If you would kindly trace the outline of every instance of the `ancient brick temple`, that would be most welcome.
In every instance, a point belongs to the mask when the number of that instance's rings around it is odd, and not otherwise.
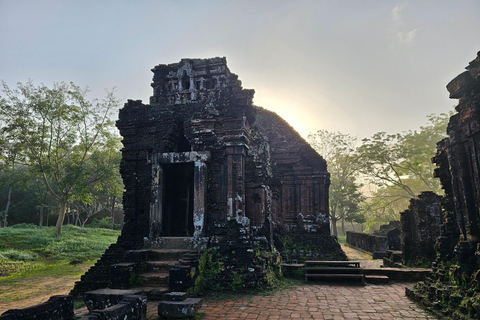
[[[108,250],[99,265],[129,249],[160,248],[167,242],[177,238],[190,249],[202,250],[219,241],[228,234],[233,222],[241,226],[240,234],[247,234],[257,239],[263,239],[264,247],[269,248],[277,234],[315,234],[330,237],[328,194],[330,180],[325,161],[278,115],[252,104],[253,90],[243,89],[238,77],[228,69],[225,58],[183,59],[178,63],[153,67],[153,94],[148,105],[130,99],[120,111],[117,125],[123,138],[121,171],[125,187],[123,202],[126,221],[117,243]],[[324,257],[333,250],[342,251],[327,239],[327,246],[317,241],[318,253]],[[93,283],[87,274],[82,281]]]
[[[124,148],[121,170],[126,190],[124,197],[125,224],[122,237],[128,236],[138,246],[147,239],[153,245],[164,237],[187,237],[194,245],[211,236],[224,234],[227,221],[234,220],[255,230],[270,229],[271,225],[293,231],[306,230],[328,232],[328,188],[330,183],[325,161],[282,119],[274,113],[252,105],[254,91],[243,89],[237,76],[229,71],[225,58],[208,59],[184,59],[179,63],[156,66],[153,70],[153,95],[150,99],[150,105],[130,100],[120,112],[117,125],[123,137]]]
[[[445,194],[441,201],[442,211],[440,234],[435,245],[437,257],[431,279],[427,282],[418,284],[414,290],[406,292],[412,297],[425,305],[442,311],[443,315],[453,319],[480,319],[480,161],[480,51],[476,59],[470,62],[465,71],[450,82],[447,86],[451,98],[460,100],[456,108],[457,113],[451,117],[447,129],[448,137],[437,144],[437,153],[433,159],[437,166],[435,174],[441,181]]]

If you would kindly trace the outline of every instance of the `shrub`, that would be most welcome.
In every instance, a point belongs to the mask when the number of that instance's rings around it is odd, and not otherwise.
[[[24,251],[20,251],[12,249],[11,250],[0,252],[0,260],[21,261],[35,261],[39,258],[37,254]]]
[[[31,223],[20,223],[12,226],[9,228],[22,229],[37,229],[40,228],[36,225]]]
[[[101,219],[94,218],[94,220],[88,225],[86,225],[86,227],[93,228],[99,228],[112,229],[112,218],[110,217],[105,217]],[[116,230],[120,230],[121,228],[121,224],[119,224],[115,223],[113,229]]]

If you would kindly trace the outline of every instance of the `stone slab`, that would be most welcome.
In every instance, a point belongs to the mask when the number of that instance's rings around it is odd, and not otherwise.
[[[158,305],[158,316],[168,318],[182,319],[194,317],[198,310],[201,306],[202,300],[201,298],[189,298],[183,301],[160,301]]]
[[[186,292],[171,292],[169,293],[164,293],[163,296],[163,300],[170,301],[183,301],[187,299],[187,295]]]

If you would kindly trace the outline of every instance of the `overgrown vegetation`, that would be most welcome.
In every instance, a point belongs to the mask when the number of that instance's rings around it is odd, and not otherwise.
[[[209,249],[203,253],[199,260],[199,264],[197,268],[193,268],[191,272],[191,276],[194,281],[194,286],[189,289],[189,294],[196,295],[201,295],[206,291],[249,292],[261,292],[283,286],[283,279],[280,261],[280,256],[277,251],[259,250],[255,250],[255,262],[262,270],[262,274],[260,277],[256,272],[259,270],[249,270],[250,268],[246,266],[224,267],[227,263],[226,259],[219,254],[217,250]]]

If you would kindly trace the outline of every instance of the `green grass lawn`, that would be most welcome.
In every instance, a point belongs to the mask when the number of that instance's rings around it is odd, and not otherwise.
[[[4,282],[7,278],[52,272],[68,272],[69,267],[61,267],[69,264],[73,261],[78,264],[98,259],[104,252],[110,244],[115,242],[121,231],[97,228],[81,228],[68,225],[63,227],[62,235],[55,234],[54,227],[47,227],[39,228],[32,225],[20,225],[6,228],[0,228],[0,283]]]

